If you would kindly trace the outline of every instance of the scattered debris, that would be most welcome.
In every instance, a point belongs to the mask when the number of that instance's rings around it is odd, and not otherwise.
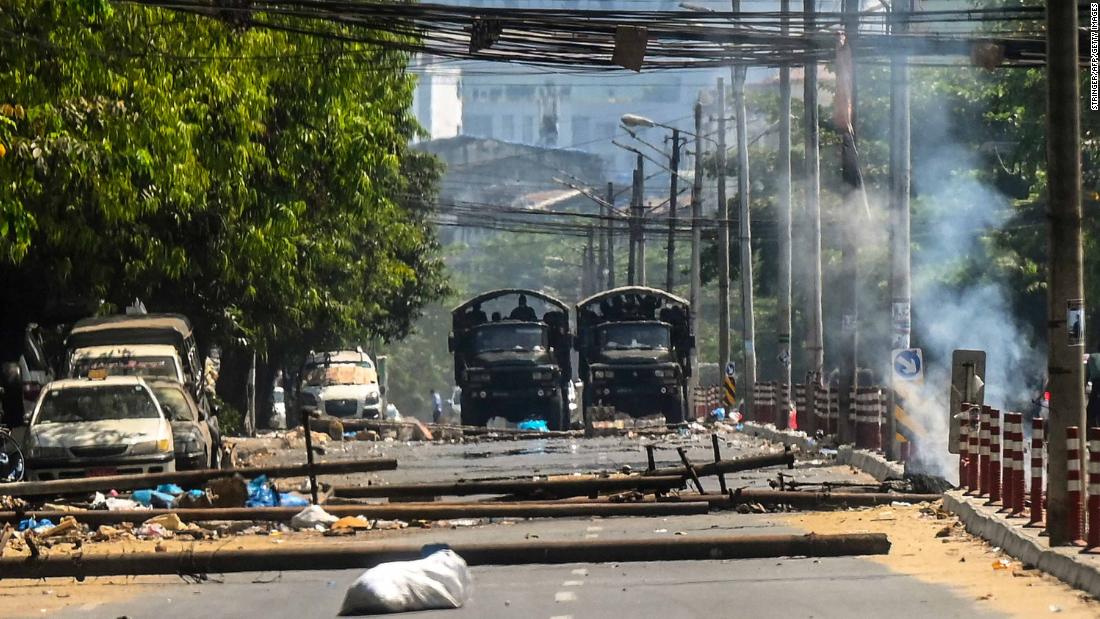
[[[290,522],[291,528],[300,530],[303,529],[314,529],[318,527],[326,529],[331,525],[339,520],[339,518],[328,513],[320,505],[311,505],[303,510],[292,518]]]

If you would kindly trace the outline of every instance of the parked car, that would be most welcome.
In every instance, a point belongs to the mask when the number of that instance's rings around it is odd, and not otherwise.
[[[143,378],[132,376],[106,376],[101,372],[94,372],[88,379],[62,379],[46,385],[31,418],[25,445],[29,478],[38,481],[79,478],[104,475],[156,473],[175,470],[174,445],[172,428],[152,390]]]
[[[360,350],[344,350],[311,354],[306,360],[300,373],[300,406],[308,406],[333,417],[374,419],[382,418],[383,406],[376,368],[370,356]]]
[[[202,408],[207,408],[204,371],[206,366],[201,360],[191,324],[186,317],[178,314],[136,314],[96,317],[80,320],[73,327],[65,339],[66,359],[66,377],[78,378],[86,375],[87,359],[98,359],[94,362],[105,367],[112,373],[125,373],[142,375],[165,376],[173,372],[188,389]],[[122,357],[113,368],[109,363],[112,348]]]
[[[216,419],[201,411],[191,396],[179,382],[169,379],[146,378],[145,382],[150,386],[172,428],[176,467],[177,470],[192,470],[208,468],[220,468],[220,434],[217,430]]]
[[[89,346],[71,352],[69,377],[86,377],[92,370],[102,370],[109,376],[126,375],[171,379],[182,384],[186,382],[180,358],[174,346],[159,344],[137,344],[129,345]]]

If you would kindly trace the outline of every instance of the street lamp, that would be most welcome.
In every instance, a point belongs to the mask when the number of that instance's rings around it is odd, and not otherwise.
[[[628,113],[621,116],[620,120],[623,125],[629,127],[649,127],[664,126],[659,123],[641,115],[631,114]]]

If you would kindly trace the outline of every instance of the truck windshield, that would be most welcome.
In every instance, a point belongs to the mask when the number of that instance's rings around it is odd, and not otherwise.
[[[74,361],[72,376],[79,378],[87,377],[91,370],[101,370],[107,375],[121,376],[126,375],[167,378],[178,380],[177,365],[174,358],[167,356],[128,356],[126,357],[89,357],[79,358]]]
[[[161,417],[152,396],[142,387],[137,385],[111,385],[105,386],[59,389],[50,390],[44,397],[34,423],[62,423],[128,419],[155,419]]]
[[[510,351],[536,351],[540,352],[546,350],[546,335],[545,328],[539,325],[523,324],[504,324],[485,325],[474,331],[472,345],[474,353]]]
[[[655,349],[664,350],[669,348],[670,336],[668,326],[660,323],[637,323],[633,324],[611,324],[603,326],[599,332],[599,339],[601,347],[606,350],[625,350],[640,349],[651,350]]]

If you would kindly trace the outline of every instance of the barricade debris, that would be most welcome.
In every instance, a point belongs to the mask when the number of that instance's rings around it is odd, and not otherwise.
[[[348,589],[340,611],[340,615],[376,614],[452,608],[458,608],[464,605],[470,596],[472,578],[466,563],[460,556],[450,549],[439,549],[420,560],[383,563],[364,572]]]
[[[326,529],[330,525],[338,521],[338,517],[332,515],[327,512],[319,505],[311,505],[300,512],[291,519],[290,524],[291,527],[298,530],[305,529]]]

